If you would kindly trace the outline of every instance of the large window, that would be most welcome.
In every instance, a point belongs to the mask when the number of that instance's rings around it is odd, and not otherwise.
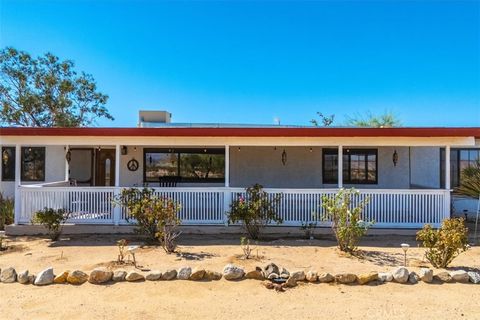
[[[21,181],[45,181],[45,147],[22,147],[21,152]]]
[[[14,181],[15,179],[15,147],[2,147],[2,181]]]
[[[473,165],[478,161],[480,161],[480,149],[451,149],[450,156],[451,167],[450,165],[451,188],[458,187],[461,181],[461,173],[464,169],[469,167]],[[441,149],[441,163],[440,168],[441,186],[444,187],[445,185],[445,149]]]
[[[164,177],[172,178],[180,182],[224,182],[225,176],[225,160],[224,149],[144,149],[144,182],[160,182]]]
[[[377,184],[377,150],[373,149],[345,149],[343,152],[343,183],[358,184]],[[323,183],[328,184],[338,183],[338,149],[323,149]]]

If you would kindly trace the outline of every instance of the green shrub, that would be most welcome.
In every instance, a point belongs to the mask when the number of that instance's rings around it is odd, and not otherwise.
[[[417,234],[416,239],[423,242],[423,246],[427,248],[426,255],[427,260],[436,268],[445,268],[462,252],[466,251],[468,248],[468,229],[465,227],[463,218],[453,218],[444,220],[440,229],[434,230],[431,225],[427,224]]]
[[[246,189],[246,197],[240,196],[232,202],[229,213],[228,214],[230,223],[234,223],[241,222],[249,236],[255,240],[259,239],[262,229],[268,224],[273,221],[277,223],[282,223],[283,220],[278,216],[277,209],[278,204],[281,198],[281,194],[274,195],[269,200],[269,195],[264,191],[262,186],[256,183],[255,185]]]
[[[14,223],[14,202],[12,198],[5,197],[2,192],[1,194],[0,192],[0,230],[4,230],[4,226],[12,224]]]
[[[326,195],[322,196],[322,206],[326,212],[323,216],[323,220],[331,222],[332,229],[337,240],[338,246],[341,251],[352,253],[355,251],[360,240],[367,232],[369,227],[374,223],[374,221],[366,222],[362,220],[362,212],[364,208],[368,203],[369,199],[367,199],[360,201],[355,205],[352,201],[354,197],[359,195],[359,191],[353,189],[340,189],[338,193],[332,196]]]
[[[47,230],[48,235],[53,241],[57,240],[60,235],[62,231],[63,225],[68,218],[69,214],[66,210],[62,209],[45,208],[44,210],[37,211],[32,219],[32,223],[42,224]]]
[[[137,225],[136,232],[147,236],[149,241],[154,241],[158,240],[167,253],[175,252],[176,246],[176,238],[182,233],[177,230],[181,222],[178,216],[181,207],[180,204],[169,198],[156,196],[153,189],[148,188],[138,189],[133,187],[128,189],[123,189],[120,195],[115,199],[115,203],[126,208],[135,221],[134,223]]]

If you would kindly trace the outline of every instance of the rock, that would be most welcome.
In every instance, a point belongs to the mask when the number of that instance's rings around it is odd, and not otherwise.
[[[469,276],[467,272],[463,270],[458,270],[450,272],[450,276],[452,277],[452,281],[462,283],[468,283],[469,281]]]
[[[306,280],[309,282],[316,282],[318,280],[318,276],[316,271],[311,271],[311,270],[306,273]]]
[[[69,276],[69,271],[65,271],[59,275],[55,276],[54,281],[52,281],[56,284],[63,284],[67,282],[68,274]]]
[[[232,264],[228,264],[224,267],[223,272],[223,276],[225,279],[226,280],[238,280],[242,279],[245,273],[244,272],[243,268],[236,266]]]
[[[107,282],[111,280],[113,275],[113,272],[105,268],[95,268],[90,274],[88,281],[93,284],[102,284]]]
[[[221,279],[222,278],[222,274],[219,272],[208,270],[205,271],[204,279],[208,280],[209,281],[217,281]]]
[[[20,272],[17,275],[17,281],[22,284],[29,284],[30,282],[30,280],[29,271],[27,270]]]
[[[378,273],[376,272],[371,272],[364,274],[360,274],[357,278],[358,283],[361,285],[367,284],[367,283],[378,280],[379,278]]]
[[[144,281],[145,279],[145,277],[141,274],[135,271],[132,271],[128,272],[125,278],[126,281],[131,282]]]
[[[174,269],[169,269],[162,274],[161,279],[162,280],[172,280],[176,278],[177,276],[177,271]]]
[[[36,277],[34,284],[38,286],[48,285],[53,283],[54,277],[53,268],[51,267],[40,272]]]
[[[347,273],[342,273],[344,274],[339,274],[335,275],[335,278],[336,282],[343,284],[351,284],[357,281],[357,277],[355,274]]]
[[[401,283],[406,283],[408,280],[409,276],[409,272],[407,268],[403,267],[398,267],[400,268],[397,268],[392,272],[393,278],[396,282]]]
[[[470,271],[468,272],[467,272],[469,277],[469,281],[475,284],[479,284],[480,282],[480,273],[478,272]]]
[[[264,274],[261,268],[257,266],[255,269],[250,271],[245,274],[245,278],[250,279],[260,280],[264,280]]]
[[[419,277],[423,282],[430,283],[433,281],[433,270],[432,270],[428,268],[421,268],[419,272]]]
[[[318,281],[321,283],[327,283],[332,282],[336,279],[335,278],[332,274],[328,273],[322,273],[318,275]]]
[[[125,281],[125,280],[127,273],[125,270],[115,270],[113,273],[112,277],[112,281],[116,282],[120,282]]]
[[[409,275],[408,282],[412,284],[417,284],[420,279],[419,275],[414,272],[411,272]]]
[[[0,282],[5,283],[12,283],[16,282],[17,278],[17,274],[14,268],[12,267],[8,267],[10,268],[3,269],[0,274]]]
[[[434,276],[434,279],[439,281],[441,282],[448,283],[453,282],[451,275],[448,272],[444,271],[439,273]]]
[[[145,277],[146,280],[151,281],[157,281],[161,279],[162,273],[161,272],[157,270],[152,270],[154,271],[149,272]]]
[[[192,269],[189,267],[182,267],[178,270],[177,275],[177,279],[182,280],[187,280],[189,279],[192,272]]]
[[[268,278],[271,273],[280,274],[280,271],[278,266],[274,263],[269,263],[269,264],[265,266],[263,270],[264,272],[264,277],[267,278]]]
[[[381,282],[389,282],[393,281],[393,277],[392,273],[388,272],[384,273],[380,273],[379,272],[378,277]]]
[[[74,270],[74,271],[68,274],[67,278],[67,282],[70,284],[76,285],[80,285],[84,283],[88,280],[88,275],[82,271],[78,270]]]
[[[203,279],[205,275],[205,270],[203,269],[199,269],[195,268],[192,272],[190,276],[190,280],[194,281],[198,281]]]
[[[274,284],[272,282],[268,281],[264,281],[263,280],[262,285],[268,289],[272,289],[274,288]]]
[[[291,276],[290,275],[289,271],[285,268],[282,267],[280,271],[280,278],[287,279]]]
[[[287,280],[285,284],[288,287],[294,287],[296,286],[298,281],[304,281],[306,278],[304,271],[295,271],[297,272],[292,272],[290,276]]]
[[[270,273],[270,275],[268,277],[269,281],[270,280],[279,278],[279,275],[275,273]]]

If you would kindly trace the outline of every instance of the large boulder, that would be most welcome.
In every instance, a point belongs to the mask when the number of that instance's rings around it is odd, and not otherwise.
[[[205,275],[205,269],[195,268],[192,272],[190,276],[190,280],[195,281],[199,281],[203,279]]]
[[[309,270],[306,274],[306,280],[309,282],[317,282],[318,280],[318,275],[316,271]]]
[[[113,274],[113,272],[105,268],[95,268],[90,274],[88,281],[93,284],[101,284],[109,282],[112,278]]]
[[[297,282],[300,281],[305,281],[306,277],[304,271],[296,271],[291,273],[285,284],[288,287],[293,287],[297,286]]]
[[[69,276],[69,271],[64,271],[64,272],[60,274],[55,276],[54,281],[55,284],[63,284],[67,282],[68,274]]]
[[[26,271],[19,272],[17,275],[17,281],[22,284],[27,284],[31,283],[31,275],[30,275],[28,270],[24,270]]]
[[[428,268],[421,268],[419,271],[419,277],[423,282],[430,283],[433,281],[433,270]]]
[[[382,273],[378,273],[378,277],[379,281],[384,282],[389,282],[393,281],[393,277],[392,273],[388,272],[380,272]]]
[[[247,279],[264,280],[264,274],[261,268],[257,266],[255,269],[250,271],[245,274],[245,278]]]
[[[210,270],[206,270],[205,272],[204,279],[210,281],[216,281],[221,279],[222,278],[222,274],[219,272],[214,271]]]
[[[452,281],[462,283],[468,283],[469,281],[469,276],[467,272],[463,270],[458,270],[450,272],[450,276],[452,277]]]
[[[420,279],[419,275],[417,273],[413,272],[412,271],[409,275],[408,282],[411,284],[417,284]]]
[[[318,275],[318,281],[321,283],[329,283],[334,281],[335,279],[335,278],[332,274],[328,273],[322,273]]]
[[[225,279],[226,280],[238,280],[242,279],[245,273],[243,268],[236,266],[232,264],[228,264],[224,267],[223,272],[223,276]]]
[[[478,272],[470,271],[468,272],[469,280],[469,281],[475,284],[479,284],[480,282],[480,273]]]
[[[363,285],[373,281],[375,281],[379,279],[378,274],[377,272],[371,272],[367,273],[358,275],[357,280],[360,285]]]
[[[16,282],[17,278],[17,274],[14,268],[12,267],[8,267],[10,268],[3,269],[0,274],[0,282],[5,283],[12,283]]]
[[[145,277],[141,274],[135,271],[131,271],[129,272],[128,272],[125,278],[125,280],[129,282],[133,282],[144,281],[145,279]]]
[[[443,271],[445,272],[441,272],[435,275],[434,274],[434,279],[441,282],[445,283],[449,283],[453,282],[453,280],[449,272]]]
[[[127,273],[125,270],[115,270],[113,273],[112,277],[112,281],[116,282],[120,282],[125,281],[125,280]]]
[[[52,284],[55,276],[54,277],[53,268],[51,267],[40,272],[36,277],[34,283],[35,285],[40,286]]]
[[[278,266],[274,263],[270,263],[265,266],[263,272],[264,270],[264,277],[267,278],[268,278],[270,274],[274,273],[278,275],[280,274],[280,271]]]
[[[393,278],[396,282],[401,283],[405,283],[408,281],[409,275],[410,274],[407,268],[403,267],[399,267],[392,271]]]
[[[180,268],[177,273],[177,279],[182,280],[187,280],[190,278],[192,271],[191,267],[185,266]]]
[[[152,270],[154,271],[150,271],[145,277],[146,280],[151,281],[157,281],[161,279],[162,274],[161,272],[157,270]]]
[[[70,284],[76,285],[80,285],[84,283],[88,280],[88,275],[84,272],[80,270],[75,270],[67,275],[67,282]]]
[[[336,282],[343,284],[351,284],[357,281],[357,277],[355,274],[349,273],[341,273],[343,274],[339,274],[335,275],[335,278]]]
[[[177,271],[174,269],[169,269],[162,274],[161,279],[162,280],[171,280],[176,279],[177,275]]]

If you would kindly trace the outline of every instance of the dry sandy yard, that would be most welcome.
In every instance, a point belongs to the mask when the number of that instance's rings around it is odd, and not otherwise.
[[[284,293],[276,293],[262,287],[259,281],[245,280],[238,282],[229,282],[223,280],[214,282],[173,281],[169,282],[119,283],[103,286],[87,284],[77,287],[69,285],[54,285],[46,287],[25,286],[18,284],[0,284],[0,319],[184,319],[214,319],[223,318],[250,319],[316,319],[320,318],[339,319],[424,319],[429,318],[480,319],[480,286],[469,284],[431,284],[403,285],[391,283],[381,285],[353,286],[322,284],[305,284]],[[256,259],[244,260],[239,257],[241,253],[238,237],[228,237],[184,236],[181,240],[178,254],[167,255],[161,247],[145,246],[137,254],[138,263],[145,268],[164,270],[168,268],[188,265],[192,267],[198,266],[218,271],[222,270],[225,264],[232,262],[248,269],[273,262],[290,270],[301,269],[335,273],[350,272],[386,271],[403,264],[403,253],[399,247],[400,243],[406,242],[412,245],[408,255],[411,271],[428,264],[423,259],[423,249],[417,247],[413,237],[389,237],[383,236],[369,237],[361,244],[361,258],[342,255],[335,247],[335,243],[330,240],[312,240],[284,239],[261,242],[253,252]],[[114,242],[121,237],[71,236],[52,244],[48,239],[20,237],[9,239],[9,245],[14,249],[0,253],[0,268],[12,266],[18,270],[27,269],[35,273],[51,265],[57,274],[65,270],[80,269],[87,272],[99,266],[118,268],[112,262],[117,258],[117,248]],[[453,266],[479,270],[480,266],[480,247],[474,247],[454,260]],[[140,239],[130,238],[131,243],[143,244]]]

